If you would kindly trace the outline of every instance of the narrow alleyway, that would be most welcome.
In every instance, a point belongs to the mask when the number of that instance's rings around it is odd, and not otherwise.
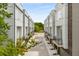
[[[44,41],[44,34],[42,33],[35,33],[35,35],[33,37],[37,40],[35,41],[39,41],[41,43],[36,46],[30,49],[31,50],[27,53],[25,54],[28,56],[48,56],[48,52]]]
[[[51,54],[52,53],[55,52],[55,50],[54,51],[51,51],[49,52],[49,49],[52,47],[48,46],[47,42],[46,41],[44,37],[44,33],[35,33],[33,37],[35,38],[36,41],[40,42],[40,44],[37,45],[38,45],[30,49],[28,52],[25,53],[25,56],[50,56]],[[52,52],[50,53],[50,52]],[[53,55],[53,54],[52,54]]]

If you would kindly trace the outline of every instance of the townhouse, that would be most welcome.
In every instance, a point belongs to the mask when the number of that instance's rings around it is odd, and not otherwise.
[[[57,4],[56,7],[55,21],[55,39],[54,43],[58,51],[58,53],[62,55],[60,50],[61,50],[62,46],[64,49],[68,49],[68,17],[67,19],[68,15],[68,11],[67,8],[68,10],[67,4]],[[66,51],[63,55],[64,55],[64,54],[69,55],[67,54],[66,53]],[[70,55],[72,53],[69,52]]]
[[[29,33],[31,33],[32,34],[34,30],[34,24],[31,17],[30,16],[29,27]]]
[[[46,32],[48,36],[47,36],[49,40],[50,38],[50,44],[52,39],[53,40],[55,36],[55,27],[54,29],[55,25],[55,10],[52,10],[44,22],[44,26],[46,31],[44,32]]]
[[[24,16],[23,16],[25,20],[23,20],[23,27],[24,25],[23,31],[24,33],[23,34],[24,38],[27,38],[28,36],[29,30],[28,32],[29,26],[28,27],[29,16],[26,10],[24,8]]]
[[[44,22],[44,28],[45,36],[48,40],[49,33],[48,32],[48,27],[49,29],[48,24],[48,17],[47,17]]]
[[[21,37],[27,38],[29,33],[31,33],[27,30],[29,30],[29,24],[30,26],[29,22],[33,19],[30,20],[29,16],[30,17],[25,9],[23,9],[22,4],[18,3],[20,4],[9,3],[8,6],[7,12],[8,11],[13,14],[11,18],[7,19],[7,18],[5,18],[6,20],[4,21],[10,25],[10,30],[8,32],[9,39],[10,37],[15,43],[15,45],[18,38],[23,38]],[[32,24],[31,27],[33,27]],[[34,30],[32,29],[31,29],[32,31]],[[31,23],[33,23],[32,21]]]
[[[73,4],[69,3],[70,4],[62,3],[59,4],[57,4],[55,8],[55,15],[54,13],[55,18],[54,19],[55,21],[51,23],[55,26],[51,26],[56,29],[53,30],[55,30],[54,33],[55,37],[53,41],[52,39],[52,44],[54,47],[54,49],[57,49],[58,54],[66,56],[69,55],[67,56],[71,55],[74,56],[72,55],[78,56],[79,54],[79,45],[78,47],[79,43],[79,26],[78,28],[79,24],[79,4],[77,3],[71,3]],[[46,24],[46,23],[47,22],[43,23]],[[47,26],[45,25],[44,25],[45,27]],[[51,31],[50,35],[52,33]]]

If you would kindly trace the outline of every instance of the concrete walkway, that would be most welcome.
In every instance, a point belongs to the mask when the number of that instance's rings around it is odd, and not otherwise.
[[[49,42],[45,40],[44,33],[35,33],[33,37],[36,41],[40,42],[41,43],[36,46],[32,48],[27,52],[26,51],[25,56],[60,56],[58,55],[54,55],[52,54],[57,53],[57,50],[52,50],[50,49],[54,47],[50,44],[47,43]]]
[[[29,50],[31,51],[26,52],[26,54],[24,55],[29,56],[49,56],[49,54],[44,41],[44,34],[42,33],[35,33],[34,37],[36,40],[37,41],[41,42],[41,43],[34,47]]]

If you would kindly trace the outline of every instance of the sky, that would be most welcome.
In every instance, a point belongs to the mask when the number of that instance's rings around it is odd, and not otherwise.
[[[34,22],[40,22],[44,23],[44,21],[51,11],[52,10],[54,9],[56,4],[54,3],[24,3],[23,6],[24,10],[25,8],[26,10]]]

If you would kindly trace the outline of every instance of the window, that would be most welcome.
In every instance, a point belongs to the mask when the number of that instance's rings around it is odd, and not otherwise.
[[[21,27],[17,27],[17,37],[20,38],[21,36]]]
[[[62,18],[62,12],[60,11],[58,11],[57,16],[59,20]]]
[[[58,44],[62,44],[62,26],[57,26],[57,40]]]

